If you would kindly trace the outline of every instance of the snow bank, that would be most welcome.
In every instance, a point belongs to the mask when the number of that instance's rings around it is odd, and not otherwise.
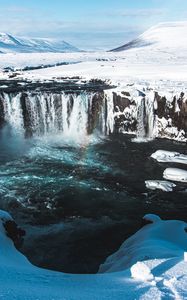
[[[16,250],[13,242],[7,235],[7,231],[6,233],[5,226],[6,222],[13,221],[13,218],[7,212],[0,210],[0,246],[1,250],[0,257],[0,266],[4,266],[8,267],[8,266],[21,268],[30,267],[31,265],[27,259],[21,253]]]
[[[140,280],[145,281],[153,280],[154,278],[154,277],[150,270],[146,264],[142,262],[138,262],[132,266],[130,270],[131,270],[131,276],[136,279]]]
[[[0,211],[0,220],[4,222],[7,221],[12,221],[13,219],[9,213],[5,211],[1,210]]]
[[[151,219],[147,216],[146,220],[151,220],[152,224],[148,224],[123,243],[119,250],[114,254],[107,258],[104,264],[100,266],[99,273],[108,272],[118,272],[127,269],[139,261],[145,261],[153,259],[158,259],[174,257],[178,257],[182,259],[185,251],[187,248],[187,233],[184,231],[187,227],[187,223],[180,221],[166,221],[156,218],[151,217]]]
[[[152,190],[157,190],[157,189],[167,192],[172,192],[173,190],[176,186],[174,183],[168,181],[158,180],[148,180],[146,181],[145,182],[146,188]]]
[[[164,171],[163,176],[164,178],[169,180],[181,182],[187,183],[187,171],[182,169],[174,168],[168,168]]]
[[[152,299],[156,300],[167,299],[186,299],[187,295],[187,264],[184,258],[184,249],[187,249],[187,234],[185,231],[187,224],[180,221],[162,221],[158,216],[150,214],[145,216],[144,219],[152,223],[145,226],[138,232],[124,243],[120,249],[112,256],[107,259],[107,263],[100,269],[114,273],[108,273],[89,275],[73,275],[50,271],[38,268],[30,264],[26,258],[16,250],[11,240],[7,236],[3,224],[6,221],[12,221],[11,216],[7,212],[0,211],[0,271],[1,277],[0,284],[1,298],[8,300],[63,300],[67,299],[76,300],[126,300],[139,299],[143,300]]]
[[[159,150],[157,151],[151,155],[151,157],[159,162],[165,162],[178,163],[187,164],[187,155],[184,155],[177,152],[174,152],[162,150]]]

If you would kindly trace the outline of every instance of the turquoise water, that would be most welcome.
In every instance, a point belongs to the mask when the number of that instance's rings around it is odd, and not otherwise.
[[[27,234],[26,241],[23,250],[33,262],[41,266],[68,272],[96,272],[100,263],[111,253],[116,250],[124,239],[141,227],[141,218],[147,213],[156,213],[165,218],[171,218],[187,220],[186,211],[187,205],[185,192],[164,193],[159,191],[154,192],[146,190],[144,181],[148,179],[162,179],[162,173],[169,164],[160,164],[150,159],[150,154],[159,149],[172,150],[185,153],[186,149],[185,145],[163,140],[157,140],[146,143],[133,143],[130,136],[116,135],[105,137],[90,136],[82,140],[71,140],[64,136],[53,136],[37,139],[24,140],[16,136],[13,137],[6,132],[1,138],[0,149],[0,208],[8,210],[22,227],[26,228]],[[175,163],[169,166],[177,166]]]

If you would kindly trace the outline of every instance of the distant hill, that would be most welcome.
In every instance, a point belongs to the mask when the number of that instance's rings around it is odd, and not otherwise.
[[[52,52],[56,53],[73,52],[77,52],[81,51],[79,49],[64,41],[56,39],[44,38],[25,38],[16,37],[6,33],[0,33],[0,53],[12,53],[16,52],[21,53],[29,53]]]
[[[169,49],[177,48],[181,50],[182,49],[187,49],[187,21],[183,22],[176,22],[164,23],[160,23],[156,26],[152,27],[148,30],[146,31],[137,38],[127,43],[120,47],[116,48],[110,51],[124,51],[133,48],[140,48],[154,45],[154,47],[158,49],[171,48]]]

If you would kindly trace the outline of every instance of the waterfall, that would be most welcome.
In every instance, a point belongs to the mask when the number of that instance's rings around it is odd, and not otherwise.
[[[150,140],[155,138],[156,134],[156,117],[154,111],[154,105],[155,99],[154,94],[155,93],[151,92],[149,94],[144,96],[145,97],[138,97],[137,102],[137,138],[133,140],[138,141],[145,141]]]
[[[107,114],[106,117],[106,134],[108,134],[113,133],[115,125],[114,114],[114,108],[113,95],[113,91],[111,90],[107,90],[109,91],[105,91],[106,101]]]
[[[103,134],[106,134],[113,131],[113,122],[112,120],[113,116],[112,111],[113,109],[111,101],[106,101],[103,93],[82,92],[78,94],[74,93],[64,93],[64,92],[56,94],[42,92],[34,93],[26,93],[8,94],[4,93],[0,95],[0,101],[3,106],[4,122],[10,126],[14,134],[21,135],[28,137],[35,136],[51,135],[63,133],[63,135],[73,138],[79,138],[79,136],[84,136],[88,134],[94,133],[95,130]]]
[[[76,140],[82,137],[95,133],[103,135],[108,135],[114,132],[125,132],[136,133],[137,136],[136,141],[144,141],[152,139],[157,135],[157,117],[155,114],[155,95],[153,91],[150,91],[146,94],[140,93],[132,99],[122,96],[116,97],[114,102],[114,95],[116,91],[111,90],[100,92],[92,92],[84,91],[77,93],[68,93],[62,92],[58,93],[44,92],[36,92],[4,93],[0,93],[0,127],[2,127],[2,123],[7,124],[14,134],[26,137],[33,137],[50,136],[62,134],[66,137]]]
[[[5,122],[15,129],[15,132],[19,134],[23,134],[23,115],[21,109],[21,104],[19,100],[20,100],[20,94],[17,95],[13,97],[7,94],[5,94],[4,101],[4,114]]]

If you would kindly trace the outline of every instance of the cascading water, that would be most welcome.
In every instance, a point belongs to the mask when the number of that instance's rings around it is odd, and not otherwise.
[[[13,97],[7,94],[5,94],[3,103],[4,105],[4,114],[5,122],[15,129],[15,131],[20,133],[22,134],[24,130],[23,127],[23,116],[21,108],[21,104],[19,100],[20,100],[20,96],[19,94]]]
[[[49,135],[58,135],[60,134],[73,140],[79,140],[79,138],[92,134],[96,132],[102,135],[108,135],[119,130],[121,132],[128,132],[128,123],[131,117],[137,124],[132,131],[132,122],[129,123],[129,132],[136,133],[137,137],[134,141],[144,141],[152,139],[157,135],[156,129],[157,123],[155,112],[155,97],[154,92],[150,92],[146,95],[140,95],[132,100],[132,104],[125,106],[124,111],[119,112],[118,105],[114,100],[114,90],[109,90],[102,92],[89,92],[69,93],[61,92],[57,93],[47,92],[21,92],[16,94],[10,93],[0,93],[0,127],[2,123],[7,124],[14,134],[27,137],[37,137]],[[121,98],[119,105],[122,105],[123,98]],[[119,124],[119,118],[123,121]]]
[[[3,93],[0,99],[3,110],[1,113],[3,116],[5,124],[7,124],[11,127],[14,134],[21,135],[25,135],[26,137],[48,135],[63,133],[63,135],[73,138],[77,138],[80,136],[84,136],[92,133],[96,130],[103,134],[108,134],[109,132],[113,132],[113,117],[111,100],[105,98],[103,93],[82,92],[79,94],[73,94],[61,93],[57,94],[47,93],[27,93],[9,94]]]
[[[137,137],[134,141],[145,141],[150,140],[155,138],[156,134],[156,117],[154,111],[154,101],[155,101],[154,97],[154,93],[149,93],[149,95],[144,97],[138,97],[137,106]]]
[[[114,130],[115,125],[114,114],[114,108],[113,95],[113,91],[109,91],[111,90],[105,92],[106,98],[107,113],[106,120],[106,133],[109,134],[113,132]]]

